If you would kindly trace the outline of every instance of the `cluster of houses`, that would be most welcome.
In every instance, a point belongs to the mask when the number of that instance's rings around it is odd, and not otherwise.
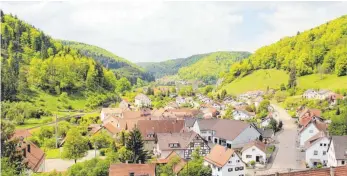
[[[138,111],[133,111],[128,107],[132,106],[122,102],[119,108],[103,108],[100,115],[102,125],[97,126],[97,130],[92,130],[96,133],[100,130],[106,130],[112,137],[116,137],[118,133],[124,130],[131,130],[136,126],[142,134],[144,144],[144,148],[158,158],[157,164],[165,164],[173,157],[178,155],[181,159],[180,164],[174,169],[177,174],[180,171],[191,157],[193,151],[199,146],[201,156],[205,156],[205,165],[210,165],[212,169],[213,175],[245,175],[246,166],[252,161],[258,165],[264,166],[267,162],[267,144],[264,143],[267,138],[264,134],[264,130],[258,128],[253,124],[238,120],[230,120],[215,118],[197,118],[201,113],[201,109],[173,108],[160,109],[152,110],[144,108]],[[116,170],[115,166],[111,166],[110,170],[110,174]],[[202,106],[205,111],[211,108]],[[149,164],[146,168],[152,168]]]
[[[347,136],[329,136],[327,129],[329,122],[324,120],[321,116],[321,111],[317,109],[300,108],[297,113],[298,113],[298,123],[299,127],[298,136],[298,145],[305,153],[305,160],[308,167],[317,167],[318,165],[330,167],[333,166],[333,167],[347,165]]]
[[[329,105],[336,105],[337,101],[345,98],[344,97],[344,96],[340,94],[338,94],[332,91],[328,90],[320,90],[308,89],[303,93],[302,97],[306,99],[326,100],[331,104]]]

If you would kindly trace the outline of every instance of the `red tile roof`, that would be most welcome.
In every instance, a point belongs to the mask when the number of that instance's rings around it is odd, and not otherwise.
[[[27,162],[29,168],[36,172],[40,169],[41,164],[44,162],[45,158],[45,154],[41,149],[31,142],[23,141],[21,141],[20,145],[21,145],[20,149],[22,150],[22,154],[24,155],[24,161]],[[24,149],[25,151],[25,152],[23,151]]]
[[[204,159],[208,162],[213,164],[219,167],[223,167],[228,161],[231,158],[232,154],[236,154],[234,150],[217,144],[217,145],[214,146],[211,151]]]
[[[162,164],[167,164],[171,159],[175,157],[179,157],[180,159],[180,161],[176,164],[173,166],[173,170],[176,174],[180,172],[184,167],[186,165],[187,161],[179,156],[175,151],[173,151],[164,159],[157,159],[157,162],[155,163]]]
[[[184,127],[184,120],[139,120],[137,123],[138,128],[140,131],[144,140],[155,140],[155,138],[154,136],[150,137],[146,136],[149,134],[166,133],[177,133],[181,131]]]
[[[259,141],[255,140],[257,141],[252,141],[247,144],[242,148],[241,152],[242,152],[253,146],[257,147],[257,148],[266,153],[266,144],[262,143],[264,142]]]
[[[321,116],[321,111],[318,109],[309,109],[305,108],[299,115],[299,123],[301,126],[305,126],[311,121],[314,116],[319,117]]]
[[[129,176],[130,173],[134,173],[135,176],[142,176],[140,175],[149,176],[155,176],[155,170],[156,164],[129,164],[121,163],[119,164],[111,164],[109,170],[109,176]]]
[[[29,132],[30,131],[25,129],[23,130],[16,130],[11,138],[12,139],[20,137],[27,138],[27,137],[31,137],[33,135]]]

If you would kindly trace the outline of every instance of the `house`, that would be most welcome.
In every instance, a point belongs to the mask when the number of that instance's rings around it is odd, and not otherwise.
[[[151,151],[155,148],[156,134],[161,133],[178,133],[182,130],[184,129],[184,120],[140,120],[137,122],[137,126],[140,131],[142,135],[142,138],[144,142],[144,146],[145,150],[150,151]]]
[[[215,108],[205,108],[203,111],[204,115],[202,116],[206,119],[213,118],[217,116],[218,112]]]
[[[251,101],[254,103],[254,104],[256,108],[258,108],[260,104],[264,99],[263,97],[259,96],[255,98]]]
[[[88,131],[90,135],[91,136],[96,134],[103,129],[102,125],[98,124],[90,124],[88,127]]]
[[[234,109],[232,113],[232,116],[234,120],[248,120],[254,117],[255,115],[255,113],[252,113],[242,109]]]
[[[15,130],[13,136],[12,134],[11,140],[17,138],[21,138],[26,139],[32,136],[32,135],[29,130],[25,129],[21,129],[19,130]]]
[[[273,112],[269,112],[268,116],[262,119],[261,123],[260,121],[260,125],[263,129],[264,128],[268,126],[269,126],[270,123],[273,118],[272,113]]]
[[[123,110],[120,108],[102,108],[100,116],[101,121],[105,121],[107,118],[112,117],[122,117]]]
[[[139,120],[150,120],[152,117],[147,112],[141,111],[126,111],[122,113],[122,118],[116,117],[111,117],[104,120],[103,125],[104,129],[113,137],[117,137],[115,136],[120,132],[124,130],[126,131],[128,130],[132,130],[136,125]]]
[[[156,176],[156,164],[133,164],[123,163],[120,163],[116,164],[111,164],[109,170],[109,176]]]
[[[212,171],[212,176],[244,176],[245,174],[245,170],[246,166],[237,153],[232,149],[227,148],[224,146],[219,145],[215,145],[207,156],[204,157],[204,165],[209,166],[211,167]]]
[[[298,111],[298,116],[299,122],[297,123],[301,126],[306,126],[312,119],[317,118],[322,119],[320,118],[321,114],[321,111],[318,109],[311,109],[305,108],[301,111]]]
[[[241,151],[242,155],[242,158],[243,162],[248,163],[252,162],[250,161],[254,161],[257,163],[262,164],[266,164],[267,160],[266,153],[266,145],[260,141],[259,140],[255,140],[250,142],[243,147]]]
[[[19,139],[19,144],[17,150],[21,151],[22,156],[23,154],[24,161],[33,173],[34,172],[42,172],[44,171],[45,159],[45,153],[37,146],[33,143],[29,141],[25,141],[23,137],[18,137]]]
[[[224,104],[216,102],[215,102],[212,104],[213,108],[214,108],[218,110],[225,110],[226,106]]]
[[[305,158],[306,162],[309,167],[316,167],[319,163],[323,165],[321,166],[326,166],[328,161],[328,155],[327,153],[328,145],[330,141],[325,132],[321,131],[309,139],[305,142]]]
[[[327,99],[329,101],[330,105],[334,106],[335,105],[337,104],[338,100],[343,100],[344,99],[343,95],[334,93],[333,93],[329,95]]]
[[[273,129],[266,128],[268,129],[258,129],[261,134],[262,138],[262,143],[263,141],[266,145],[267,144],[273,141],[273,138],[275,133]]]
[[[238,96],[238,100],[242,101],[246,101],[257,98],[258,97],[260,97],[264,95],[264,91],[257,90],[255,91],[249,91],[243,94],[241,94]]]
[[[192,131],[191,132],[169,133],[158,133],[157,136],[157,147],[154,151],[154,154],[158,156],[158,158],[165,158],[173,151],[174,151],[182,158],[186,159],[190,159],[193,151],[194,150],[198,147],[200,147],[200,153],[203,157],[204,156],[210,152],[210,148],[208,145],[207,141],[203,139],[200,135]]]
[[[167,104],[164,108],[165,110],[172,109],[178,109],[179,107],[177,103],[175,102],[171,102]]]
[[[177,97],[176,98],[176,104],[179,106],[183,106],[187,104],[191,105],[191,106],[195,105],[193,103],[193,98],[191,97],[185,97],[187,98],[179,96]]]
[[[318,92],[317,91],[312,89],[310,89],[306,90],[303,94],[302,97],[308,99],[316,99],[318,96]]]
[[[187,163],[187,160],[186,160],[182,158],[174,151],[173,151],[164,159],[157,159],[156,163],[159,164],[165,164],[169,163],[171,159],[175,158],[179,158],[179,160],[177,164],[173,165],[173,168],[172,169],[175,174],[178,175],[179,173],[184,167]]]
[[[327,152],[328,152],[328,161],[327,166],[329,167],[333,167],[347,165],[347,135],[343,135],[345,136],[332,136],[330,140]]]
[[[178,109],[172,109],[164,110],[166,111],[162,114],[162,118],[165,119],[183,119],[196,117],[200,114],[199,110],[186,108],[182,108]]]
[[[193,127],[196,120],[195,118],[187,118],[183,121],[185,121],[185,128],[187,131],[191,131]]]
[[[125,111],[126,110],[131,110],[131,105],[128,101],[124,100],[122,100],[119,105],[119,108]]]
[[[217,119],[197,119],[194,124],[192,130],[201,135],[201,137],[209,142],[232,148],[235,146],[239,146],[259,138],[261,135],[257,128],[252,124],[237,120]]]
[[[323,100],[327,99],[330,95],[335,94],[332,91],[328,90],[321,90],[317,91],[312,89],[309,89],[305,91],[302,97],[308,99],[316,99]]]
[[[145,95],[141,93],[139,94],[135,97],[135,106],[138,107],[142,108],[143,107],[151,107],[151,102],[150,98],[149,98]]]
[[[312,119],[307,125],[302,127],[299,131],[299,143],[300,147],[304,147],[305,142],[309,139],[317,134],[321,131],[326,131],[327,129],[327,124],[326,124],[318,119]]]
[[[261,175],[264,176],[346,176],[347,170],[347,166],[339,166],[339,167],[321,168],[317,169],[313,169],[298,171],[291,171],[287,172],[279,173],[278,172],[273,174]]]

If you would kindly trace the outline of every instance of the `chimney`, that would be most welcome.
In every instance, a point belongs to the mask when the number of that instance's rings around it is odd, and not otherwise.
[[[29,154],[31,151],[31,150],[30,146],[31,148],[30,144],[27,144],[27,150]]]
[[[126,160],[126,164],[128,164],[128,160]]]
[[[141,161],[142,160],[139,160],[139,164],[142,164]]]
[[[330,176],[334,176],[334,168],[332,167],[330,167]]]

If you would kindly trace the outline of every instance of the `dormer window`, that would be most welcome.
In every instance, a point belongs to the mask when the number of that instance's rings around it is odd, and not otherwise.
[[[179,143],[170,143],[169,146],[171,148],[178,148],[179,147]]]

